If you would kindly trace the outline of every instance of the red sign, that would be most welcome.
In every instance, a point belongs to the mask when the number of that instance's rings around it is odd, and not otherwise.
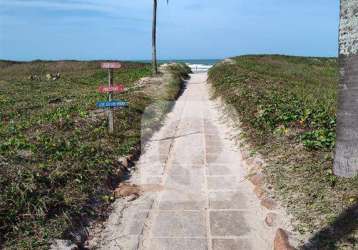
[[[112,92],[115,93],[119,93],[124,92],[124,85],[118,84],[119,85],[114,85],[110,87],[108,86],[100,86],[99,88],[99,92],[102,93],[108,93]]]
[[[101,68],[106,69],[118,69],[122,67],[123,66],[119,63],[113,62],[103,62],[105,63],[101,63]]]

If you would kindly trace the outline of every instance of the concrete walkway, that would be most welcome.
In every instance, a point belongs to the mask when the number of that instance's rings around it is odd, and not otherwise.
[[[215,102],[209,99],[209,87],[206,81],[207,77],[206,73],[193,74],[184,92],[169,115],[164,126],[150,141],[145,147],[145,151],[137,164],[137,170],[131,181],[141,186],[144,192],[140,198],[131,202],[120,200],[114,204],[114,210],[104,229],[99,240],[100,249],[122,249],[179,250],[188,249],[193,250],[256,249],[261,250],[272,249],[273,231],[267,228],[264,223],[265,214],[245,177],[246,176],[238,149],[230,139],[230,131],[222,118]]]

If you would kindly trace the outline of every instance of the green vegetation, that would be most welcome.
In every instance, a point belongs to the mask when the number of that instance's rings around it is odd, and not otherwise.
[[[162,95],[151,94],[144,88],[114,95],[115,99],[127,100],[130,108],[115,111],[115,132],[112,136],[107,133],[107,120],[104,111],[96,109],[95,102],[101,100],[106,100],[106,95],[97,93],[98,85],[107,82],[107,72],[100,69],[99,62],[81,62],[71,61],[49,62],[39,61],[24,63],[1,61],[0,66],[0,224],[0,247],[11,249],[47,249],[50,239],[69,237],[68,233],[83,219],[98,217],[111,201],[111,191],[119,181],[117,159],[121,156],[133,153],[140,143],[141,116],[145,108],[158,99],[174,100],[180,91],[182,80],[189,71],[183,66],[171,66],[172,80],[160,87],[167,89]],[[124,67],[114,73],[114,83],[124,83],[126,87],[132,87],[137,80],[151,74],[150,64],[124,63]],[[61,74],[58,80],[46,79],[47,73],[56,74],[57,71]]]
[[[333,151],[335,143],[337,84],[338,80],[338,67],[336,59],[330,58],[312,58],[277,56],[245,56],[232,59],[232,63],[219,63],[209,72],[209,79],[213,85],[214,95],[223,97],[226,103],[235,108],[239,116],[244,137],[254,150],[265,156],[269,164],[264,170],[268,180],[273,186],[279,197],[298,221],[296,229],[303,233],[317,231],[329,225],[346,209],[356,204],[358,196],[358,178],[352,179],[345,179],[334,176],[332,172],[333,160]],[[352,249],[357,247],[358,237],[356,232],[350,232],[342,239],[335,239],[330,233],[320,235],[319,249],[334,249],[339,245],[344,249]]]

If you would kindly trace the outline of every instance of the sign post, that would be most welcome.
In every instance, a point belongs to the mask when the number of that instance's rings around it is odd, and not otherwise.
[[[108,112],[109,131],[110,135],[111,134],[114,132],[114,126],[113,113],[112,109],[109,109]],[[113,83],[113,69],[109,67],[108,72],[109,77],[108,82],[109,87],[111,90]],[[109,92],[108,95],[108,101],[111,102],[112,100],[112,92]]]
[[[101,68],[103,69],[107,69],[108,71],[108,88],[102,86],[99,88],[99,92],[102,93],[108,93],[108,102],[97,102],[97,106],[103,108],[108,108],[107,113],[108,117],[109,131],[110,134],[113,134],[114,130],[114,121],[113,112],[112,108],[119,107],[127,107],[128,103],[127,102],[119,101],[113,101],[113,92],[119,93],[124,91],[124,87],[123,85],[119,85],[113,86],[113,70],[121,68],[123,66],[119,63],[113,62],[104,62],[106,63],[101,63]]]

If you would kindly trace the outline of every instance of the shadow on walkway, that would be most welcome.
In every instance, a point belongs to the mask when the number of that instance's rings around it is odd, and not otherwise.
[[[148,142],[164,141],[176,139],[186,137],[192,135],[202,134],[201,133],[200,131],[196,131],[198,132],[194,132],[181,135],[168,137],[163,138],[159,139],[148,140],[150,141]]]
[[[353,247],[357,247],[358,250],[358,241],[352,237],[352,233],[358,230],[358,202],[346,210],[331,224],[315,234],[309,241],[309,242],[299,248],[299,249],[310,250],[334,250],[338,249],[337,243],[341,240],[345,240],[352,243]]]

